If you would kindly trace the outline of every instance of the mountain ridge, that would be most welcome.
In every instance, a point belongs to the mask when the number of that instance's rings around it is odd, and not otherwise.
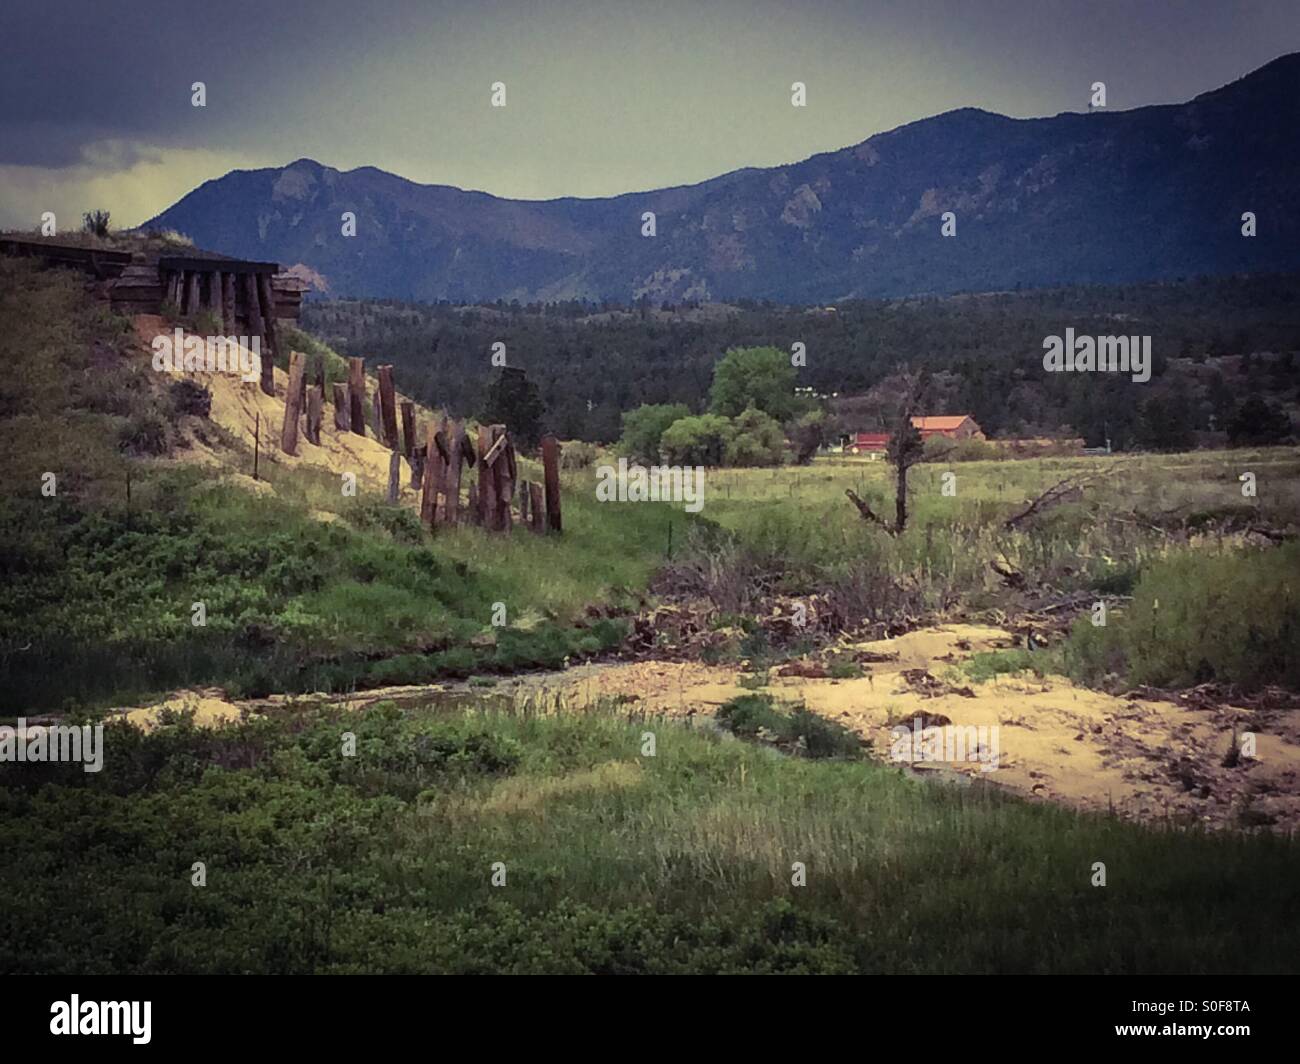
[[[1289,191],[1300,185],[1300,53],[1292,53],[1185,103],[1018,119],[973,107],[953,109],[793,163],[733,170],[701,182],[603,197],[517,200],[443,184],[422,184],[369,165],[343,171],[304,156],[282,167],[232,171],[201,185],[140,228],[178,228],[206,247],[237,256],[301,264],[323,275],[337,295],[464,301],[765,299],[800,302],[1083,283],[1108,283],[1296,268],[1297,222],[1289,217]],[[1241,236],[1241,214],[1249,209],[1259,218],[1258,237]],[[357,236],[341,236],[341,214],[351,209],[357,216]],[[950,210],[957,218],[956,238],[940,236],[941,217]],[[640,235],[644,210],[656,213],[656,236]]]

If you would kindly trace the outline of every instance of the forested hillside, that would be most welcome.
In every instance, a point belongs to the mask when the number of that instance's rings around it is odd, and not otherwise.
[[[542,391],[547,427],[565,437],[607,442],[619,436],[621,414],[643,403],[682,402],[696,412],[706,404],[714,364],[730,347],[805,344],[807,365],[798,369],[800,386],[822,393],[856,394],[884,385],[902,365],[932,370],[934,410],[971,412],[990,435],[1015,437],[1065,432],[1101,446],[1108,436],[1116,447],[1187,447],[1202,437],[1225,443],[1234,417],[1252,396],[1294,414],[1299,397],[1295,353],[1300,347],[1300,277],[1199,279],[1141,286],[1090,287],[901,300],[850,301],[831,308],[799,309],[747,301],[736,304],[505,304],[474,306],[343,300],[309,303],[304,312],[305,325],[346,353],[392,363],[422,401],[476,414],[493,375],[493,344],[504,343],[506,364],[523,368]],[[1127,375],[1044,373],[1043,339],[1070,327],[1080,334],[1152,336],[1152,381],[1135,385]]]

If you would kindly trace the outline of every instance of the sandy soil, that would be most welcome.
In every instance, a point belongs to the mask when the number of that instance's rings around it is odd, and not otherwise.
[[[283,453],[279,446],[284,417],[288,373],[275,369],[276,397],[265,395],[258,382],[245,382],[235,373],[189,371],[168,374],[176,379],[191,378],[209,389],[212,399],[210,420],[250,446],[260,416],[261,461],[290,468],[315,467],[338,473],[355,472],[359,489],[386,491],[391,452],[378,440],[333,428],[333,406],[325,405],[320,446],[309,443],[300,429],[296,456]],[[226,466],[230,464],[230,454],[194,438],[191,448],[175,452],[176,460]],[[156,334],[171,334],[173,327],[156,315],[136,315],[134,321],[136,334],[147,353]],[[229,474],[228,481],[261,493],[274,492],[264,480],[253,481],[249,471]],[[418,493],[409,489],[410,465],[402,458],[402,501],[415,505]],[[428,410],[416,407],[417,425],[431,417]],[[422,429],[417,429],[417,438],[423,438]]]
[[[965,761],[915,761],[906,770],[977,778],[1030,798],[1147,821],[1164,820],[1218,827],[1260,826],[1283,832],[1300,828],[1300,707],[1265,710],[1219,705],[1197,708],[1158,700],[1118,697],[1076,687],[1063,677],[1003,676],[982,685],[945,677],[950,665],[973,653],[1011,645],[1011,635],[1000,629],[966,625],[922,629],[897,638],[856,644],[850,648],[871,659],[862,678],[841,680],[774,675],[764,690],[783,700],[797,701],[857,732],[881,760],[891,759],[895,728],[931,727],[997,727],[996,763],[968,752]],[[315,696],[355,708],[388,699],[406,705],[464,697],[530,698],[578,707],[614,698],[636,713],[688,718],[712,714],[721,703],[746,692],[736,668],[684,662],[640,662],[579,665],[563,672],[520,675],[481,689],[455,683],[379,689],[344,697]],[[151,727],[161,706],[194,708],[201,722],[237,718],[241,710],[260,712],[295,701],[287,695],[238,704],[224,699],[218,689],[175,693],[164,705],[127,710],[128,719]],[[1229,767],[1223,763],[1233,741],[1233,728],[1255,736],[1255,755]]]
[[[1142,820],[1173,819],[1210,825],[1268,825],[1284,831],[1300,827],[1300,706],[1266,711],[1237,706],[1188,707],[1165,701],[1118,697],[1081,688],[1062,677],[1002,676],[983,684],[943,679],[954,663],[973,653],[1012,645],[1011,634],[996,628],[958,625],[920,630],[892,639],[855,644],[850,649],[888,660],[864,663],[865,677],[843,680],[773,675],[765,691],[781,699],[803,702],[811,709],[856,731],[881,759],[890,759],[896,727],[910,728],[919,714],[923,724],[997,727],[996,767],[971,755],[959,762],[913,762],[913,771],[952,770],[1002,786],[1022,795]],[[520,683],[557,688],[570,703],[583,704],[601,697],[618,697],[647,712],[686,717],[705,712],[744,692],[736,670],[689,663],[637,663],[575,667],[559,678]],[[1254,735],[1255,755],[1229,768],[1222,763],[1233,744],[1234,724],[1240,741],[1246,731]]]

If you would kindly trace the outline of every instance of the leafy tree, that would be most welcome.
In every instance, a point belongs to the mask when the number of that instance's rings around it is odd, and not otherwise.
[[[527,449],[534,449],[539,445],[544,406],[537,386],[527,379],[525,371],[517,367],[502,367],[489,384],[483,407],[481,418],[485,423],[505,424],[513,439]]]
[[[724,455],[725,463],[730,466],[773,466],[782,464],[784,452],[784,436],[778,421],[754,407],[749,407],[733,421],[733,434],[726,446]]]
[[[1158,451],[1183,451],[1191,449],[1195,445],[1189,398],[1185,395],[1154,396],[1143,403],[1137,430],[1138,441],[1143,447]]]
[[[683,404],[643,404],[634,410],[624,413],[622,419],[623,430],[619,446],[620,451],[631,459],[648,464],[659,462],[661,439],[664,433],[674,422],[690,416],[690,410]]]
[[[726,417],[737,417],[748,407],[753,406],[781,422],[789,420],[802,405],[794,393],[796,373],[787,354],[774,347],[732,348],[715,367],[711,393],[711,412]]]
[[[734,429],[731,419],[713,414],[683,417],[672,424],[663,434],[661,440],[661,454],[664,461],[673,465],[721,466]]]
[[[1262,446],[1280,442],[1291,434],[1290,420],[1285,411],[1267,402],[1258,396],[1251,396],[1238,407],[1227,426],[1229,441],[1234,446]]]
[[[827,425],[826,413],[817,409],[804,414],[795,421],[791,434],[795,450],[795,461],[802,466],[810,463],[825,440]]]

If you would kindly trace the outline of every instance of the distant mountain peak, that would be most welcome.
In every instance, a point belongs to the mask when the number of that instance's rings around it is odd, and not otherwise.
[[[1026,286],[1161,280],[1185,275],[1294,270],[1300,224],[1289,202],[1300,179],[1300,54],[1291,54],[1188,103],[1018,120],[967,106],[880,133],[856,145],[776,167],[739,169],[701,183],[593,199],[513,200],[442,185],[422,185],[372,166],[342,171],[305,157],[277,169],[233,172],[203,185],[146,225],[187,232],[198,244],[233,256],[298,264],[321,275],[338,295],[457,301],[599,299],[673,301],[757,298],[818,304],[856,297],[1003,290]],[[1256,238],[1240,235],[1244,210],[1261,219]],[[356,236],[341,236],[340,215],[356,213]],[[641,236],[644,211],[656,213],[656,236]],[[956,236],[941,236],[942,218],[955,217]]]

